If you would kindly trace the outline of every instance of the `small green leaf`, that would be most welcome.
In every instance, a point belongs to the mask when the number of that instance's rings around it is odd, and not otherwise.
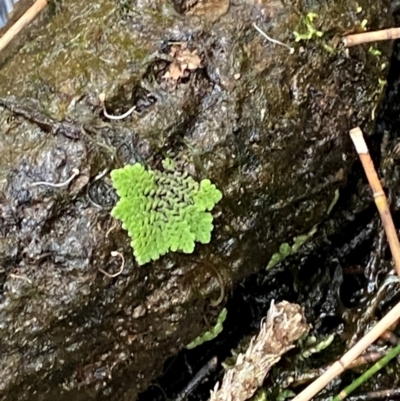
[[[292,253],[292,247],[287,243],[283,243],[280,245],[279,252],[282,257],[282,259],[288,256]]]
[[[213,339],[216,337],[222,332],[223,328],[223,324],[226,319],[227,315],[227,310],[225,307],[220,313],[217,320],[216,324],[211,330],[206,332],[200,336],[195,339],[186,346],[187,349],[192,349],[205,342]]]

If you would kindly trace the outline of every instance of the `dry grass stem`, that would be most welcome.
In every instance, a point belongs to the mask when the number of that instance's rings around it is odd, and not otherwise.
[[[308,331],[309,327],[305,321],[302,308],[298,305],[284,301],[276,305],[272,303],[266,319],[262,324],[259,334],[253,337],[245,354],[239,354],[234,367],[226,372],[221,384],[217,383],[214,389],[211,393],[210,401],[243,401],[251,397],[262,384],[271,367],[278,362],[283,354],[294,347],[294,342],[299,339],[302,335]]]
[[[383,318],[379,321],[373,329],[369,332],[352,348],[338,361],[336,362],[323,374],[291,401],[308,401],[322,389],[332,380],[339,375],[352,364],[355,359],[370,345],[375,341],[393,325],[397,322],[400,317],[400,302]],[[387,201],[367,148],[361,129],[358,127],[350,130],[350,135],[361,161],[370,185],[372,189],[374,198],[384,226],[397,271],[400,278],[400,246]]]
[[[371,187],[376,205],[380,215],[390,248],[394,261],[396,272],[400,278],[400,245],[397,234],[388,205],[387,199],[384,192],[375,169],[362,133],[361,129],[357,127],[350,131],[350,135],[360,159]]]
[[[15,24],[10,27],[0,39],[0,51],[2,51],[18,34],[26,26],[47,6],[48,0],[36,0],[34,4],[21,16],[21,18],[16,21]]]
[[[321,390],[332,380],[338,376],[351,365],[354,360],[370,345],[380,337],[383,332],[400,318],[400,302],[394,308],[379,321],[373,329],[369,332],[351,349],[339,360],[332,365],[328,370],[294,398],[292,401],[308,401],[313,397]]]
[[[378,41],[397,39],[400,38],[400,28],[391,28],[372,32],[368,32],[356,34],[348,35],[343,38],[343,42],[346,47],[351,47],[356,45]]]
[[[327,365],[319,368],[312,369],[304,374],[300,373],[292,372],[290,377],[294,377],[295,381],[291,382],[290,386],[292,389],[306,384],[317,378],[323,374],[332,365]],[[380,359],[387,354],[387,350],[383,351],[374,351],[366,353],[357,358],[350,364],[345,368],[348,370],[358,368],[367,364],[374,363]]]

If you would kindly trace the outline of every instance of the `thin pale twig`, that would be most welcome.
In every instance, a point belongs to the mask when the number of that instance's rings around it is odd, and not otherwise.
[[[272,38],[266,34],[263,30],[256,25],[256,23],[253,23],[253,27],[263,36],[269,41],[276,44],[283,46],[289,49],[291,55],[292,54],[295,52],[295,49],[287,44],[276,39]]]
[[[339,375],[370,345],[375,341],[395,323],[400,319],[400,303],[399,303],[388,313],[353,347],[328,369],[328,370],[296,396],[292,401],[308,401],[328,384],[332,380]],[[379,211],[388,240],[397,271],[400,277],[400,245],[390,212],[387,201],[378,177],[373,165],[366,143],[365,143],[361,129],[357,127],[350,131],[350,135],[363,166],[374,195],[375,202]]]
[[[21,18],[16,21],[15,24],[10,27],[4,34],[0,39],[0,51],[2,51],[13,39],[27,25],[47,6],[48,0],[36,0],[34,4],[21,16]]]
[[[349,401],[366,401],[385,398],[383,399],[398,399],[400,395],[400,389],[396,388],[397,389],[385,389],[376,391],[372,391],[367,393],[361,394],[348,398]]]
[[[121,266],[119,270],[116,273],[112,274],[109,273],[99,267],[98,270],[106,276],[110,278],[114,278],[120,275],[124,269],[125,261],[124,257],[122,253],[116,251],[112,251],[111,254],[112,257],[119,256],[121,259]]]
[[[361,130],[358,126],[350,131],[350,135],[358,154],[373,193],[374,200],[381,218],[382,222],[387,238],[394,262],[397,274],[400,278],[400,244],[390,211],[387,199],[375,169]]]
[[[116,220],[114,220],[112,225],[108,230],[105,235],[106,239],[112,231],[117,227],[118,223]]]
[[[379,41],[396,39],[400,38],[400,28],[390,28],[388,29],[380,30],[372,32],[367,32],[355,34],[348,35],[343,38],[343,42],[346,47],[350,47],[361,44]]]
[[[294,401],[308,401],[320,391],[332,380],[341,374],[366,348],[374,342],[393,324],[400,318],[400,302],[388,313],[352,348],[337,361],[323,374],[300,393],[291,400]]]
[[[10,273],[10,277],[17,279],[23,280],[29,282],[31,284],[32,284],[32,280],[30,280],[27,276],[23,275],[16,274],[12,273]]]
[[[327,370],[329,369],[330,365],[329,365],[314,369],[302,374],[303,373],[291,372],[289,377],[294,377],[295,381],[291,382],[290,385],[291,388],[295,388],[308,383],[314,380],[323,374]],[[371,351],[373,352],[366,353],[355,359],[351,364],[347,366],[347,370],[355,369],[367,364],[374,363],[385,355],[387,351]]]
[[[347,397],[347,396],[365,382],[385,366],[394,358],[400,353],[400,344],[393,348],[382,358],[370,368],[355,380],[351,384],[341,391],[338,395],[334,397],[332,401],[340,401]]]
[[[102,93],[99,95],[99,99],[102,105],[103,111],[104,116],[109,119],[114,120],[121,120],[126,118],[133,113],[136,109],[136,105],[123,114],[118,116],[109,114],[106,109],[105,102],[105,95],[106,94]]]
[[[65,181],[60,183],[55,183],[43,181],[34,182],[29,185],[31,186],[37,186],[42,185],[59,188],[67,185],[78,175],[80,174],[79,169],[75,168],[72,170],[73,174]]]

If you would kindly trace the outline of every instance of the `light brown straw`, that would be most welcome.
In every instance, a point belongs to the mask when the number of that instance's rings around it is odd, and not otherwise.
[[[389,208],[388,202],[375,169],[361,130],[358,126],[350,131],[350,136],[353,141],[355,147],[358,154],[373,193],[374,198],[387,238],[394,262],[396,271],[400,278],[400,244]]]
[[[400,28],[391,28],[372,32],[368,32],[356,34],[348,35],[343,38],[343,42],[346,47],[351,47],[360,44],[373,42],[377,41],[390,40],[400,38]]]
[[[21,17],[21,18],[16,21],[15,24],[10,27],[0,39],[0,51],[2,51],[24,27],[30,23],[46,6],[49,0],[36,0],[36,1]]]
[[[400,302],[395,307],[376,324],[371,331],[367,333],[364,337],[339,360],[332,365],[328,370],[291,400],[294,401],[308,401],[320,391],[332,380],[346,370],[351,363],[355,359],[369,346],[380,337],[383,332],[400,318]]]
[[[400,278],[400,245],[390,212],[387,200],[376,172],[361,130],[358,126],[350,131],[350,135],[363,166],[368,180],[373,192],[374,199],[382,220],[394,261],[397,272]],[[328,370],[296,396],[292,401],[308,401],[327,385],[329,382],[339,375],[370,345],[375,341],[396,322],[400,317],[400,303],[399,303],[382,319],[352,348],[339,360],[332,365]]]

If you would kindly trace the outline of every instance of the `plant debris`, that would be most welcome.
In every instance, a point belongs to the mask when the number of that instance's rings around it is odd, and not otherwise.
[[[294,347],[294,342],[298,340],[302,335],[308,332],[309,327],[306,323],[302,308],[298,305],[284,301],[276,305],[272,302],[266,318],[266,321],[262,323],[261,329],[258,335],[253,337],[245,354],[239,354],[235,366],[226,373],[221,384],[217,383],[214,389],[211,393],[210,401],[243,401],[251,397],[262,384],[271,367],[278,362],[283,354]]]
[[[164,79],[177,81],[181,78],[187,77],[191,71],[193,71],[201,67],[202,62],[200,57],[199,57],[197,49],[189,50],[186,43],[181,44],[172,45],[170,51],[170,56],[174,59],[166,72],[163,77]]]

